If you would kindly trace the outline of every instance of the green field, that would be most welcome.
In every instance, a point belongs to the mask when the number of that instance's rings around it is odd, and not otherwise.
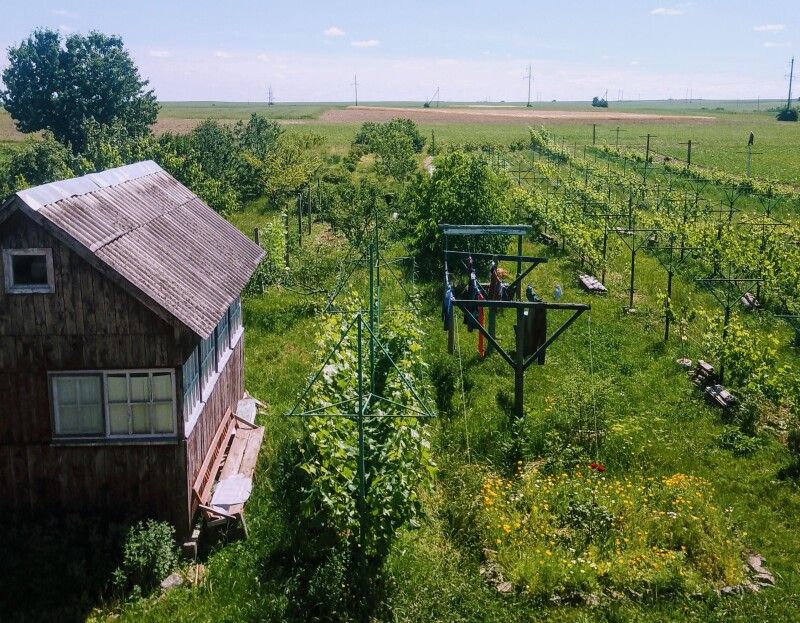
[[[747,141],[750,131],[755,134],[755,147],[752,162],[752,175],[774,179],[800,186],[800,123],[778,123],[767,109],[781,105],[780,101],[737,101],[704,101],[689,103],[674,101],[610,102],[611,109],[626,112],[684,115],[708,115],[716,118],[715,123],[698,125],[631,123],[606,122],[597,125],[596,140],[598,144],[621,145],[632,151],[644,152],[647,133],[651,134],[651,149],[656,153],[679,159],[686,159],[686,141],[692,140],[692,163],[743,175],[745,170]],[[203,118],[231,122],[245,119],[256,113],[284,122],[288,132],[315,132],[324,136],[331,150],[340,153],[345,152],[360,124],[354,123],[326,123],[318,120],[325,111],[345,107],[349,103],[296,103],[268,106],[263,103],[224,102],[163,102],[156,131],[188,132]],[[438,143],[507,144],[527,137],[524,125],[517,123],[449,123],[433,124],[421,123],[420,130],[431,140],[432,134]],[[556,123],[548,127],[568,145],[581,149],[592,142],[592,126],[588,123]],[[14,129],[13,122],[5,112],[0,112],[0,159],[14,142],[25,137]],[[581,102],[535,103],[534,109],[549,110],[592,111],[591,105]],[[365,106],[421,107],[420,102],[369,102]],[[467,105],[468,103],[449,102],[441,104],[443,108]]]

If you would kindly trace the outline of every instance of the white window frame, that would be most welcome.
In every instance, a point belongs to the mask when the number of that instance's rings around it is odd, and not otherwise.
[[[55,292],[53,263],[52,248],[23,248],[21,249],[3,249],[3,256],[5,289],[8,294],[44,294]],[[14,280],[13,263],[14,256],[32,256],[44,256],[46,262],[47,284],[36,285],[32,284],[16,284]]]
[[[228,309],[228,318],[231,348],[233,347],[237,340],[238,335],[243,329],[243,323],[241,303],[241,298],[237,297]]]
[[[175,370],[170,368],[132,368],[134,369],[102,370],[50,371],[48,375],[50,398],[51,417],[53,426],[53,438],[54,442],[84,441],[114,443],[125,442],[171,441],[177,439],[179,433],[177,415],[177,389],[175,381]],[[162,433],[110,434],[110,413],[108,397],[108,376],[121,375],[129,375],[134,374],[148,374],[150,385],[152,393],[152,374],[169,374],[172,391],[172,433]],[[55,396],[53,379],[57,377],[76,377],[78,376],[98,376],[101,380],[101,387],[104,430],[98,434],[59,434],[58,408]],[[151,431],[153,421],[151,417]],[[147,404],[153,404],[152,400]]]
[[[131,369],[129,370],[117,370],[103,371],[103,385],[105,420],[105,437],[112,440],[118,440],[175,437],[178,431],[176,413],[176,387],[174,369]],[[128,425],[130,431],[132,426],[130,411],[133,404],[148,404],[148,417],[151,433],[143,433],[111,434],[110,405],[108,394],[108,377],[125,375],[127,388]],[[152,408],[156,403],[152,396],[153,374],[169,374],[172,391],[171,411],[172,415],[172,432],[153,432],[154,416]],[[150,394],[148,401],[131,401],[131,375],[147,375]]]
[[[106,426],[104,381],[102,372],[98,371],[74,371],[76,372],[54,373],[49,374],[49,390],[52,415],[53,429],[53,437],[56,439],[77,438],[82,439],[94,439],[105,435],[105,430],[98,433],[60,433],[60,413],[58,407],[58,397],[57,384],[54,382],[56,378],[67,378],[90,377],[100,380],[100,390],[103,428]]]
[[[216,371],[220,372],[222,368],[219,364],[222,360],[227,352],[231,348],[230,329],[230,324],[228,314],[228,310],[226,310],[217,325],[214,332],[215,337],[216,359]],[[226,334],[225,339],[221,341],[223,328],[222,330],[223,323]]]
[[[222,372],[228,364],[237,345],[242,338],[244,331],[243,325],[234,333],[229,325],[228,330],[229,334],[228,345],[223,351],[217,353],[217,342],[218,327],[216,327],[208,339],[213,338],[213,359],[215,363],[208,378],[204,380],[202,372],[202,358],[201,341],[195,348],[200,366],[199,378],[200,382],[200,398],[193,408],[184,422],[184,437],[189,437],[211,395]],[[230,322],[229,308],[225,313]],[[181,379],[184,370],[181,366]],[[186,413],[183,406],[182,413]]]
[[[202,372],[201,367],[199,346],[196,346],[191,352],[189,356],[184,362],[181,367],[182,395],[182,413],[184,421],[188,421],[195,409],[196,405],[202,401],[202,384],[201,380]],[[187,365],[192,361],[194,362],[195,372],[193,376],[188,382],[193,386],[197,386],[192,389],[191,396],[191,400],[187,402],[187,395],[189,391],[189,386],[187,385],[186,372]]]

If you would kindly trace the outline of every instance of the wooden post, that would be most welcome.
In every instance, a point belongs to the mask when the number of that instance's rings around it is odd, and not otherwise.
[[[670,316],[671,312],[671,304],[672,292],[673,274],[671,265],[668,274],[667,297],[667,303],[670,307],[665,308],[665,325],[664,342],[668,342],[671,320]],[[673,251],[671,247],[670,252],[671,256]]]
[[[260,246],[260,231],[258,227],[255,227],[253,231],[253,238],[256,245]]]
[[[289,268],[289,218],[288,207],[284,212],[283,216],[284,218],[283,228],[284,230],[284,260],[285,268]]]
[[[448,333],[447,349],[449,354],[453,354],[454,350],[454,336],[455,330],[454,317],[454,313],[453,313],[450,316],[447,329]],[[455,308],[454,307],[452,312],[455,312]]]
[[[489,308],[488,317],[488,333],[494,338],[496,338],[496,308],[492,307],[493,308]],[[494,349],[493,344],[489,341],[486,347],[486,356],[488,356],[492,353]]]
[[[522,272],[522,262],[521,258],[523,249],[523,235],[519,233],[517,243],[517,271],[516,276],[518,279]],[[522,300],[521,297],[522,285],[523,284],[519,283],[517,289],[517,301]]]
[[[299,245],[302,246],[303,227],[302,218],[302,194],[298,193],[297,198],[297,221],[298,229]]]
[[[517,307],[516,330],[516,346],[514,368],[515,376],[514,399],[514,417],[520,420],[523,416],[524,388],[524,333],[525,329],[524,316],[524,307]]]

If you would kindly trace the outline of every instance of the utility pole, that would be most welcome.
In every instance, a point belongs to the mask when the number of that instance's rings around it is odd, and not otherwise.
[[[528,79],[528,87],[527,102],[526,107],[531,107],[531,94],[532,72],[532,68],[530,63],[527,67],[527,74],[523,77]]]
[[[273,92],[271,84],[268,89],[268,106],[272,106],[274,105]]]
[[[358,106],[358,88],[357,75],[354,74],[354,79],[353,83],[355,95],[355,106]]]
[[[792,87],[793,73],[794,57],[791,58],[789,77],[789,87],[787,101],[787,109],[791,108]]]

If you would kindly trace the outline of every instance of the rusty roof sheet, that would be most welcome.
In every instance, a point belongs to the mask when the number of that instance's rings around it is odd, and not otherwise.
[[[201,337],[209,336],[224,312],[245,286],[263,256],[263,250],[151,160],[98,173],[20,191],[17,196],[29,210],[55,226],[55,231],[64,235],[84,249],[133,287],[133,294],[152,301],[170,315]]]

